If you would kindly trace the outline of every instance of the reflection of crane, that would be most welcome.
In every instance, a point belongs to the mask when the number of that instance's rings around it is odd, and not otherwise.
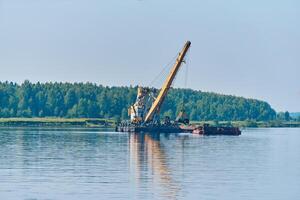
[[[136,123],[140,123],[142,122],[147,123],[153,121],[154,117],[159,114],[161,106],[170,88],[179,69],[189,48],[192,42],[188,41],[187,41],[181,52],[180,52],[172,69],[163,86],[160,91],[160,92],[155,100],[150,102],[149,104],[149,99],[151,95],[150,90],[147,88],[138,87],[138,91],[137,100],[135,104],[134,105],[130,107],[131,122]],[[150,106],[148,105],[151,104]]]
[[[159,140],[159,136],[155,135],[143,134],[131,134],[129,137],[130,162],[132,166],[134,174],[135,179],[134,179],[139,187],[143,187],[143,184],[149,184],[148,182],[150,177],[151,179],[150,183],[158,184],[159,186],[163,188],[163,192],[161,195],[164,197],[168,197],[168,199],[177,199],[178,194],[181,190],[180,185],[176,182],[172,176],[172,172],[168,165],[166,156],[164,151]],[[151,176],[149,177],[149,173]]]

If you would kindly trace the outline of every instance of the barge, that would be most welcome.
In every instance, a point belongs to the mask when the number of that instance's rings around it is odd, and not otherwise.
[[[190,47],[191,43],[190,41],[187,41],[182,50],[179,54],[168,76],[160,90],[158,95],[156,95],[157,90],[153,88],[142,87],[138,87],[137,97],[135,103],[129,107],[128,112],[129,117],[130,115],[130,121],[120,122],[116,127],[116,132],[153,133],[190,133],[202,135],[240,135],[242,131],[235,127],[212,127],[206,124],[202,126],[191,125],[188,118],[183,109],[182,109],[175,121],[171,121],[169,117],[165,117],[164,122],[160,123],[160,111],[163,103],[169,91],[177,73],[181,67],[182,63],[186,63],[184,59]]]
[[[119,132],[140,133],[190,133],[200,135],[231,135],[236,136],[241,135],[241,132],[239,128],[235,127],[213,127],[206,124],[203,126],[196,126],[174,125],[150,125],[142,126],[144,125],[124,124],[121,123],[116,126],[115,132]]]

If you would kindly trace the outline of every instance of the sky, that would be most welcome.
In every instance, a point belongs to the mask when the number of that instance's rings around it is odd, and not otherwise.
[[[266,101],[277,111],[300,111],[300,1],[294,0],[145,0],[0,0],[0,81],[11,81],[21,83],[25,80],[45,82],[53,81],[72,82],[93,82],[99,84],[111,86],[148,85],[159,73],[177,54],[188,39],[192,44],[188,57],[188,66],[184,65],[174,84],[175,87],[186,87],[198,90],[254,98]],[[187,85],[183,81],[187,72]]]

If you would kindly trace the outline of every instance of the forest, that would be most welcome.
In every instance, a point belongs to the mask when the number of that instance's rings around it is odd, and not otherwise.
[[[137,86],[123,87],[111,87],[93,84],[94,83],[60,83],[56,82],[52,83],[33,83],[25,81],[21,84],[10,82],[0,82],[0,118],[21,117],[51,117],[74,118],[95,118],[128,119],[127,108],[134,103],[136,98]],[[169,93],[163,105],[161,112],[161,116],[169,116],[174,119],[183,106],[190,119],[195,121],[214,120],[226,121],[237,120],[251,120],[266,121],[276,119],[276,113],[267,102],[229,95],[223,95],[209,92],[205,92],[188,89],[183,89],[173,88]]]

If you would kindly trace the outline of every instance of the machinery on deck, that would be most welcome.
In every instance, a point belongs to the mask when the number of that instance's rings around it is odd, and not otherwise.
[[[181,66],[185,62],[184,59],[191,45],[191,41],[187,41],[183,48],[179,54],[168,76],[159,92],[160,93],[156,96],[157,90],[152,88],[138,87],[136,102],[128,109],[128,113],[130,117],[130,121],[122,122],[116,126],[116,131],[121,132],[146,132],[169,133],[173,133],[188,132],[200,134],[215,134],[236,135],[240,135],[240,130],[237,128],[220,127],[216,129],[216,127],[203,126],[197,126],[189,125],[189,121],[186,114],[183,108],[174,122],[171,121],[169,117],[166,117],[162,123],[160,120],[160,116],[159,116],[161,107]]]

